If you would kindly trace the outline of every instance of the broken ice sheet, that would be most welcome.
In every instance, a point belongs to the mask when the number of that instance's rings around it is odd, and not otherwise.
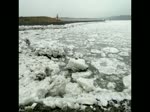
[[[58,107],[62,108],[67,106],[71,108],[85,109],[87,107],[84,105],[90,105],[97,104],[100,106],[106,106],[110,100],[114,99],[119,102],[125,99],[131,100],[131,71],[130,65],[125,62],[126,60],[130,60],[131,46],[131,40],[130,21],[108,21],[107,23],[103,22],[91,23],[77,23],[69,24],[62,26],[57,26],[53,25],[47,26],[23,26],[19,28],[24,30],[19,30],[19,104],[25,104],[38,102],[42,102],[46,105],[52,108]],[[30,46],[25,42],[27,38],[30,42]],[[49,73],[45,71],[47,67],[50,71],[49,75],[45,75]],[[94,83],[95,81],[100,81],[96,86]]]

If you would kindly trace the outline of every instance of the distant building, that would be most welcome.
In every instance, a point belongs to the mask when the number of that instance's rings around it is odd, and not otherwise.
[[[57,21],[59,17],[57,13],[56,17]]]

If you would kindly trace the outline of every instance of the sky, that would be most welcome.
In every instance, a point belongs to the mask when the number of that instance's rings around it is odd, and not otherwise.
[[[59,16],[60,17],[70,17],[93,18],[106,17],[122,15],[131,15],[131,0],[19,0],[19,17],[22,16],[43,16],[56,17],[57,13]]]

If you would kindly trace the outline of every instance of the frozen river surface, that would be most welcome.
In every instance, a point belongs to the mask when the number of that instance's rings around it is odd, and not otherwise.
[[[79,108],[84,109],[86,104],[91,105],[95,104],[102,105],[107,105],[108,101],[114,99],[118,101],[125,99],[131,100],[131,21],[108,21],[104,22],[76,23],[64,25],[34,26],[19,26],[19,93],[19,104],[26,104],[32,102],[42,102],[46,105],[52,107],[61,107],[68,106],[71,108]]]

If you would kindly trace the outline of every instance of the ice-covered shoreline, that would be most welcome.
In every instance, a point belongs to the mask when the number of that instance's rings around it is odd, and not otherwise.
[[[130,23],[121,23],[119,20],[119,23],[115,22],[111,23],[87,24],[78,24],[76,27],[74,23],[69,29],[49,29],[41,30],[19,31],[19,105],[25,105],[31,103],[38,102],[42,103],[53,108],[57,107],[62,108],[66,106],[74,109],[79,108],[85,109],[85,105],[91,105],[96,104],[100,106],[106,106],[110,100],[121,101],[125,99],[131,100],[131,76],[130,55],[131,51],[130,46]],[[121,48],[119,41],[123,42]],[[105,46],[101,46],[102,43],[105,43]],[[111,26],[113,25],[119,25],[117,26]],[[123,31],[127,29],[127,32]],[[112,36],[110,38],[107,36]]]

